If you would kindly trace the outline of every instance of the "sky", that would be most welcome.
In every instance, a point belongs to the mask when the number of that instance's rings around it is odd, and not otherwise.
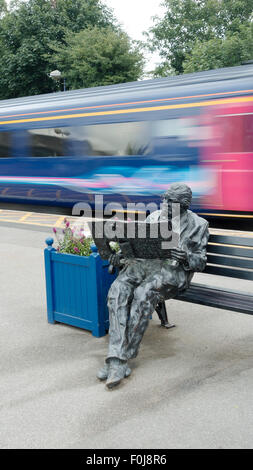
[[[114,10],[114,15],[118,20],[122,26],[122,28],[132,39],[139,40],[144,40],[143,31],[147,31],[152,25],[152,16],[156,15],[162,17],[163,15],[164,9],[160,4],[162,0],[103,0],[103,3]],[[145,72],[150,71],[161,61],[158,53],[151,54],[146,52],[145,56],[146,60]],[[7,0],[8,5],[11,0]]]
[[[160,6],[161,0],[103,0],[103,4],[104,3],[113,9],[116,17],[120,22],[128,34],[134,39],[143,39],[142,32],[152,26],[152,16],[156,15],[160,16],[165,9]]]
[[[113,9],[115,16],[121,24],[123,28],[132,39],[140,40],[144,40],[143,31],[147,31],[153,24],[152,17],[156,15],[162,17],[163,15],[164,9],[160,4],[162,0],[102,0],[105,4]],[[145,55],[147,62],[145,69],[146,72],[152,70],[157,63],[162,61],[157,53],[155,54],[149,54]]]

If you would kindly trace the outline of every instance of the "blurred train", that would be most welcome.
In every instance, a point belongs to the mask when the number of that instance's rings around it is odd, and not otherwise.
[[[193,210],[207,214],[253,214],[253,63],[241,66],[160,79],[150,80],[7,100],[0,102],[0,203],[11,203],[71,207],[78,202],[84,201],[94,205],[95,195],[103,195],[104,204],[120,202],[125,209],[129,203],[160,201],[160,196],[172,182],[183,182],[189,184],[193,191]]]

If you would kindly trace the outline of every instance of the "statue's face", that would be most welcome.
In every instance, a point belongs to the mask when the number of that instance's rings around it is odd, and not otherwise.
[[[173,216],[183,214],[181,213],[185,212],[185,208],[181,205],[180,204],[179,200],[175,198],[169,198],[167,197],[162,200],[161,213],[161,219],[171,219],[173,214]],[[172,214],[172,211],[173,204],[175,204],[173,212]],[[177,212],[180,210],[180,213]]]
[[[172,217],[172,207],[173,203],[178,203],[178,201],[174,199],[170,199],[164,198],[162,202],[161,213],[161,219],[171,219]]]

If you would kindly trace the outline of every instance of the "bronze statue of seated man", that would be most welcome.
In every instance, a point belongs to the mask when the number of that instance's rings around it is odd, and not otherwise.
[[[131,372],[128,361],[137,356],[141,341],[149,322],[150,316],[154,311],[159,301],[175,297],[179,291],[188,288],[195,271],[203,271],[206,263],[206,250],[209,234],[207,221],[189,210],[192,198],[192,191],[186,184],[173,183],[164,195],[161,210],[154,212],[145,220],[150,223],[172,218],[172,204],[177,202],[180,206],[180,213],[176,220],[172,219],[174,231],[178,230],[179,238],[179,245],[171,250],[171,259],[129,259],[125,260],[123,267],[119,272],[118,276],[111,286],[108,295],[108,304],[110,325],[109,330],[109,350],[104,366],[99,370],[97,377],[101,380],[106,380],[106,387],[111,388],[119,384],[123,378],[129,376]],[[120,259],[119,255],[112,255],[110,263],[118,267]]]

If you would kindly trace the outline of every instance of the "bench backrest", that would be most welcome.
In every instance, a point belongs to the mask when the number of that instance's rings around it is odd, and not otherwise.
[[[253,237],[249,238],[233,236],[210,234],[207,250],[207,265],[204,272],[206,273],[237,278],[251,280],[253,280]]]

